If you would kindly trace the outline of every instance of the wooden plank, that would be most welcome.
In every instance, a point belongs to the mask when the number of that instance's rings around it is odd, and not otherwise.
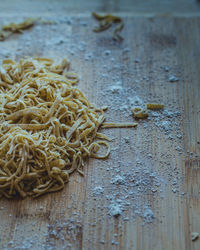
[[[2,17],[10,15],[11,16],[18,14],[18,16],[29,15],[33,16],[38,15],[45,15],[50,14],[53,16],[59,14],[67,15],[74,14],[82,15],[84,13],[91,13],[92,11],[103,12],[131,13],[133,15],[141,15],[143,16],[147,14],[155,15],[156,14],[163,15],[184,14],[182,15],[192,14],[199,15],[200,5],[198,1],[182,0],[170,0],[166,1],[154,0],[145,1],[135,0],[86,0],[83,5],[81,0],[68,1],[62,0],[57,0],[56,2],[51,0],[46,0],[42,2],[39,0],[32,1],[20,0],[9,0],[5,1],[0,1],[0,12]]]
[[[110,31],[100,34],[93,33],[91,29],[95,22],[88,16],[80,19],[72,17],[72,25],[61,22],[59,26],[46,25],[35,27],[21,35],[15,35],[4,43],[0,43],[1,58],[6,55],[1,53],[7,51],[11,56],[19,58],[26,55],[35,56],[47,56],[58,58],[68,57],[72,63],[72,67],[81,77],[80,87],[89,99],[98,106],[108,104],[107,121],[132,121],[132,115],[128,112],[135,95],[145,102],[162,102],[170,113],[158,112],[158,118],[150,116],[149,120],[140,122],[137,129],[116,129],[104,130],[113,139],[111,143],[112,152],[109,158],[103,161],[91,159],[85,171],[85,179],[75,173],[68,184],[62,192],[47,195],[35,200],[30,199],[9,201],[5,199],[1,199],[0,212],[1,219],[0,234],[0,248],[17,249],[151,249],[175,249],[192,249],[196,250],[200,248],[200,240],[191,242],[191,232],[195,231],[200,232],[199,176],[199,155],[200,147],[198,143],[200,139],[199,129],[200,121],[199,85],[200,79],[199,67],[200,53],[199,47],[200,33],[198,28],[200,23],[199,18],[125,18],[124,39],[123,43],[113,43]],[[120,204],[122,211],[121,215],[117,217],[110,215],[110,207],[112,203]],[[180,80],[176,82],[169,82],[170,75],[178,76]],[[117,174],[123,177],[122,183],[115,184]],[[180,111],[180,115],[175,116],[176,111]],[[7,21],[13,19],[9,17]]]
[[[182,19],[178,19],[176,22],[177,31],[179,40],[179,44],[178,57],[182,64],[184,81],[182,92],[183,94],[183,102],[185,113],[185,117],[183,125],[185,133],[185,142],[184,144],[186,152],[190,152],[190,156],[185,158],[185,164],[183,164],[183,170],[185,174],[186,179],[183,183],[184,188],[189,193],[184,202],[184,213],[186,221],[185,231],[186,247],[189,249],[199,249],[199,242],[194,242],[194,244],[189,241],[187,237],[189,233],[199,231],[200,216],[199,208],[200,204],[199,199],[199,185],[200,181],[199,158],[200,149],[199,144],[200,133],[199,129],[200,123],[200,118],[199,114],[200,110],[199,96],[200,92],[199,88],[200,84],[200,74],[198,65],[200,61],[199,55],[200,53],[196,39],[199,39],[200,35],[199,29],[197,28],[199,25],[199,19],[195,19],[189,20],[184,26],[182,23]],[[185,27],[193,27],[190,32],[190,37],[186,34]]]

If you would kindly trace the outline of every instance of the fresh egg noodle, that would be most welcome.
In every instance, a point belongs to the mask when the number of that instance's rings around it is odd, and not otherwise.
[[[0,69],[0,195],[9,198],[19,195],[22,197],[31,196],[36,197],[46,193],[61,190],[68,181],[72,172],[77,171],[82,174],[86,158],[93,157],[101,159],[108,157],[110,150],[107,137],[98,131],[101,126],[108,127],[130,127],[131,124],[124,125],[116,123],[104,123],[105,118],[104,111],[105,108],[97,108],[89,102],[84,95],[75,85],[78,81],[78,76],[74,73],[70,72],[70,65],[68,61],[64,59],[61,64],[55,65],[53,60],[45,58],[27,58],[17,63],[11,60],[4,60]],[[101,155],[98,151],[102,146],[106,149],[105,154]],[[137,126],[133,122],[132,127]]]

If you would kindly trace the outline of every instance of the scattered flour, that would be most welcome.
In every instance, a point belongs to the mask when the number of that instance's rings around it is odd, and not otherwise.
[[[110,89],[108,90],[111,90],[112,94],[118,94],[121,90],[122,92],[123,87],[122,86],[122,82],[120,81],[118,81],[116,82],[108,88]]]
[[[105,50],[103,53],[103,57],[106,57],[111,55],[111,51],[109,50]]]
[[[102,186],[98,186],[94,188],[93,191],[94,195],[100,195],[104,193],[104,188],[100,187]]]
[[[111,181],[112,184],[124,184],[125,182],[125,181],[124,177],[120,176],[121,175],[116,175]]]
[[[110,206],[110,210],[109,211],[110,215],[115,216],[113,217],[117,217],[122,214],[122,211],[120,205],[115,203],[116,204],[111,204]]]
[[[155,216],[153,212],[150,208],[146,207],[148,208],[145,208],[143,215],[144,222],[147,223],[152,223],[155,218]]]
[[[88,61],[93,59],[93,53],[89,53],[85,54],[85,58],[84,56],[85,61]]]
[[[169,81],[171,82],[175,82],[179,81],[179,78],[174,75],[170,75],[172,76],[169,76]]]

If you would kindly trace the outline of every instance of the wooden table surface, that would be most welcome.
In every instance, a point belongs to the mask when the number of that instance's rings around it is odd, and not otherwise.
[[[200,201],[199,197],[200,185],[200,53],[200,23],[198,2],[182,1],[85,1],[43,1],[21,1],[0,1],[0,24],[12,21],[19,21],[29,16],[41,16],[45,18],[53,18],[59,22],[55,25],[38,25],[20,35],[15,35],[0,44],[0,58],[9,57],[18,59],[25,56],[43,56],[57,59],[65,57],[70,58],[72,69],[82,77],[79,86],[89,99],[98,106],[108,104],[107,121],[133,121],[129,108],[135,95],[145,103],[150,102],[164,103],[166,112],[151,113],[149,121],[140,121],[137,129],[109,129],[104,132],[112,137],[110,157],[104,161],[90,159],[84,171],[85,178],[76,173],[71,176],[70,181],[61,192],[46,195],[37,199],[13,200],[0,199],[0,249],[125,249],[158,250],[200,250],[200,239],[191,241],[191,232],[200,232]],[[125,26],[123,32],[124,40],[121,44],[112,42],[110,30],[100,34],[91,32],[95,23],[90,14],[93,10],[101,12],[113,12],[123,17]],[[110,209],[113,202],[121,206],[121,216],[112,216]],[[123,176],[123,182],[115,183],[115,176]],[[180,80],[173,82],[169,81],[171,76],[176,76]],[[122,85],[113,85],[118,81]],[[150,215],[144,212],[150,210]]]

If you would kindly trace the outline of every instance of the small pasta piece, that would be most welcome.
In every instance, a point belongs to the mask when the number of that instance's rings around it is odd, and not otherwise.
[[[131,109],[132,114],[135,119],[144,119],[148,118],[148,113],[146,109],[143,109],[139,107],[136,107]]]
[[[146,104],[147,108],[148,109],[153,110],[157,110],[164,109],[164,105],[163,104],[150,103]]]
[[[94,32],[100,32],[106,30],[112,26],[114,24],[118,24],[116,28],[114,29],[113,34],[113,40],[117,41],[118,40],[123,40],[123,38],[120,34],[124,26],[123,21],[121,17],[115,16],[111,14],[109,14],[102,16],[94,12],[92,14],[95,19],[99,22],[99,26],[98,27],[93,29]]]

